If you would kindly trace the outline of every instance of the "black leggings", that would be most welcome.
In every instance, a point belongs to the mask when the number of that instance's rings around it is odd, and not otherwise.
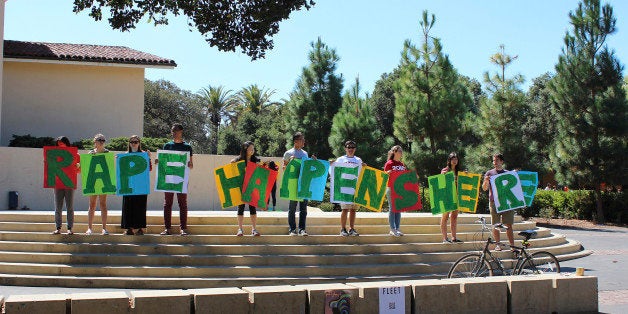
[[[276,206],[276,182],[273,186],[272,190],[268,199],[267,204],[269,204],[272,197],[272,201],[273,207]]]
[[[238,211],[237,215],[244,215],[244,211],[246,204],[240,204],[242,205],[238,205]],[[256,207],[249,205],[249,209],[250,215],[256,215]]]

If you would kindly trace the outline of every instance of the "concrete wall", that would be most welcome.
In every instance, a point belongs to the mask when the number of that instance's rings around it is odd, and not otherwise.
[[[26,206],[34,210],[54,210],[53,193],[52,189],[43,189],[43,149],[35,148],[24,148],[0,147],[0,199],[0,209],[8,209],[8,191],[15,191],[19,192],[19,208]],[[221,210],[213,173],[214,169],[229,163],[233,156],[194,154],[194,167],[191,171],[188,198],[188,210]],[[163,209],[163,193],[152,191],[148,198],[148,210],[154,210]],[[88,210],[88,199],[79,189],[75,193],[74,200],[75,210]],[[108,198],[108,210],[121,210],[122,197],[111,194]],[[279,190],[277,190],[278,206],[287,211],[287,201],[279,199]],[[155,170],[151,174],[151,189],[154,190],[155,182]],[[281,157],[274,157],[275,162],[281,161]],[[175,200],[174,210],[179,210]],[[79,175],[78,181],[79,187],[81,183]],[[265,161],[270,158],[261,158]],[[80,154],[87,151],[79,151]]]
[[[68,136],[71,141],[91,137],[97,133],[102,133],[108,137],[129,136],[133,134],[143,134],[144,76],[144,68],[136,67],[97,66],[30,62],[19,62],[4,60],[2,84],[4,93],[2,95],[0,145],[6,146],[12,138],[12,134],[56,137],[62,135]]]
[[[362,313],[377,313],[379,306],[377,289],[393,285],[412,287],[412,294],[406,289],[405,313],[572,313],[579,312],[596,313],[598,309],[597,286],[597,277],[566,277],[562,274],[548,276],[526,276],[460,279],[450,280],[422,280],[398,282],[370,282],[360,288],[359,297],[356,288],[332,283],[315,285],[246,287],[158,291],[131,291],[128,296],[124,292],[80,293],[67,295],[67,300],[61,295],[31,295],[9,296],[4,302],[5,313],[53,313],[52,306],[65,310],[64,301],[72,313],[154,313],[161,309],[174,313],[323,313],[325,305],[324,291],[346,290],[351,293],[351,312]],[[520,289],[517,283],[525,283],[526,289]],[[312,292],[317,292],[318,298],[312,298]],[[543,299],[548,302],[534,302]]]

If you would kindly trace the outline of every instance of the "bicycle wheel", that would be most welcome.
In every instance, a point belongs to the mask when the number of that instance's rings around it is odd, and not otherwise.
[[[462,257],[455,262],[451,268],[448,274],[448,278],[457,278],[480,277],[493,276],[493,271],[490,264],[487,260],[483,259],[481,254],[475,253],[473,254],[469,254]]]
[[[560,267],[558,259],[551,253],[546,251],[541,251],[534,253],[522,263],[517,271],[517,275],[543,274],[554,273],[560,273]]]

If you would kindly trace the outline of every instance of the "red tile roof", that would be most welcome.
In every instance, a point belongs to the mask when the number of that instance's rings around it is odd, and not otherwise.
[[[176,66],[175,61],[125,47],[119,46],[110,46],[60,43],[26,42],[24,41],[4,40],[4,58],[16,58],[37,59],[84,62],[115,63],[126,64]]]

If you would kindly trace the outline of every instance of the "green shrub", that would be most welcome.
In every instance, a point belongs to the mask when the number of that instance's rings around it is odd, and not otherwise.
[[[12,136],[13,138],[9,143],[9,147],[24,147],[37,148],[41,148],[45,146],[52,146],[56,144],[54,141],[55,139],[51,137],[34,137],[29,134],[27,135],[21,135],[21,136],[13,134]]]

